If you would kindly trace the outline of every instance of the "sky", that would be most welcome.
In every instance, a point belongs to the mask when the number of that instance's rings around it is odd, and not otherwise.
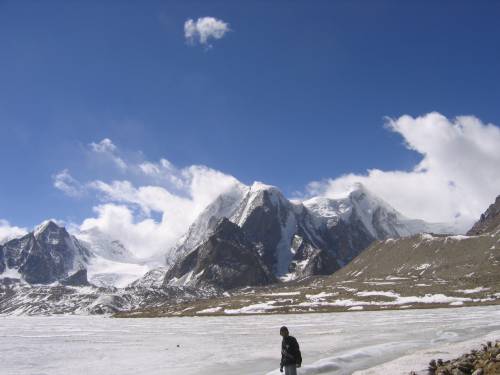
[[[114,235],[130,234],[130,243],[137,247],[145,241],[169,245],[216,195],[240,185],[260,181],[279,187],[288,198],[306,198],[311,195],[340,196],[359,180],[406,215],[432,221],[474,220],[500,192],[500,3],[496,1],[147,1],[24,2],[0,1],[0,238],[20,233],[51,217],[81,228],[96,225]]]

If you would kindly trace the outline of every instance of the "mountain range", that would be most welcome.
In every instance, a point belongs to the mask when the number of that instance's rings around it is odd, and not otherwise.
[[[403,241],[421,233],[456,234],[457,229],[450,225],[407,218],[361,185],[341,199],[315,197],[301,202],[288,200],[276,187],[255,183],[250,186],[242,185],[228,193],[221,195],[205,208],[174,247],[165,251],[165,263],[153,268],[137,258],[117,239],[110,238],[96,229],[71,234],[52,221],[44,222],[31,233],[0,245],[0,284],[4,292],[0,296],[0,313],[6,309],[5,295],[12,302],[36,287],[41,294],[64,290],[70,300],[81,300],[74,288],[86,288],[86,306],[106,296],[113,301],[111,311],[119,311],[150,304],[157,306],[168,305],[172,295],[181,300],[216,295],[241,288],[256,286],[278,286],[301,282],[315,276],[325,276],[342,271],[355,258],[380,241]],[[491,207],[481,219],[484,224],[474,230],[489,230],[498,214]],[[109,311],[106,307],[94,311]],[[14,304],[23,311],[21,304]]]
[[[490,304],[500,304],[500,195],[466,235],[454,235],[421,233],[405,237],[377,240],[345,266],[328,276],[313,276],[284,283],[276,283],[261,287],[240,288],[217,297],[191,301],[181,306],[173,304],[160,307],[140,309],[130,313],[121,313],[120,316],[155,316],[255,314],[395,309],[468,306]]]
[[[185,259],[206,241],[213,240],[220,236],[219,226],[222,218],[226,218],[235,225],[232,231],[240,231],[245,241],[253,246],[253,252],[258,254],[264,265],[277,279],[288,281],[313,275],[328,275],[344,266],[374,241],[387,238],[397,238],[423,232],[442,233],[452,233],[457,231],[451,225],[427,223],[421,220],[408,219],[385,202],[360,185],[346,197],[341,199],[315,198],[301,202],[287,200],[277,188],[256,182],[252,186],[240,189],[228,196],[221,195],[201,213],[174,249],[168,253],[166,264],[178,270],[174,279],[169,273],[164,283],[172,285],[193,284],[203,282],[205,275],[200,268],[194,273],[194,268],[186,266]],[[265,280],[255,280],[254,285],[265,283]],[[233,285],[223,283],[226,289],[231,289]],[[240,243],[244,247],[249,245]]]

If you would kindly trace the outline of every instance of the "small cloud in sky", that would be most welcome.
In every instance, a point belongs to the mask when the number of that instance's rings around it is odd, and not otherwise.
[[[85,192],[85,187],[81,183],[71,176],[67,168],[57,173],[52,176],[53,182],[54,187],[62,191],[67,195],[71,197],[81,197]]]
[[[126,170],[127,166],[123,159],[116,155],[117,150],[117,146],[108,138],[104,138],[98,143],[93,142],[89,145],[91,150],[95,153],[105,155],[112,160],[112,162],[122,170]]]
[[[190,19],[186,20],[184,24],[184,33],[186,41],[191,44],[195,44],[198,43],[207,47],[211,47],[209,40],[210,38],[217,39],[223,38],[226,33],[230,31],[229,24],[213,17],[201,17],[196,20]]]

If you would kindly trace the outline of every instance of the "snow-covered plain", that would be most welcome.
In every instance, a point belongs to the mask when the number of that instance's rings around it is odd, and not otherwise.
[[[139,319],[118,319],[84,316],[25,317],[0,317],[0,375],[58,375],[62,374],[87,375],[115,374],[126,375],[175,375],[214,374],[219,375],[250,374],[279,374],[280,339],[279,326],[286,324],[299,341],[303,353],[304,365],[298,374],[351,374],[374,367],[417,352],[422,353],[408,361],[399,361],[384,366],[384,374],[406,374],[410,369],[401,365],[408,362],[416,370],[422,370],[431,357],[446,358],[455,354],[449,345],[480,338],[495,331],[500,335],[500,306],[452,309],[418,310],[289,315]],[[458,346],[460,351],[468,349]]]

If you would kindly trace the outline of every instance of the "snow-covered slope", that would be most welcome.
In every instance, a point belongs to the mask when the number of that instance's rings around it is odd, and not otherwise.
[[[120,288],[128,285],[143,276],[155,266],[150,262],[138,259],[118,240],[112,238],[96,228],[92,228],[84,231],[77,231],[74,234],[79,240],[93,255],[88,261],[86,265],[88,273],[89,282],[97,286],[106,287],[111,286]]]
[[[376,239],[395,238],[409,236],[419,233],[429,232],[440,234],[458,234],[459,230],[454,225],[443,223],[429,223],[422,220],[407,218],[383,200],[372,193],[362,185],[358,184],[356,189],[351,192],[347,197],[339,199],[332,199],[324,197],[317,197],[304,201],[303,204],[316,215],[326,220],[329,225],[334,224],[340,219],[346,222],[360,222],[369,233]]]
[[[102,257],[106,259],[121,262],[138,263],[139,261],[119,240],[115,239],[104,233],[97,228],[94,227],[83,231],[77,231],[73,233],[78,240],[92,250],[94,255]]]

